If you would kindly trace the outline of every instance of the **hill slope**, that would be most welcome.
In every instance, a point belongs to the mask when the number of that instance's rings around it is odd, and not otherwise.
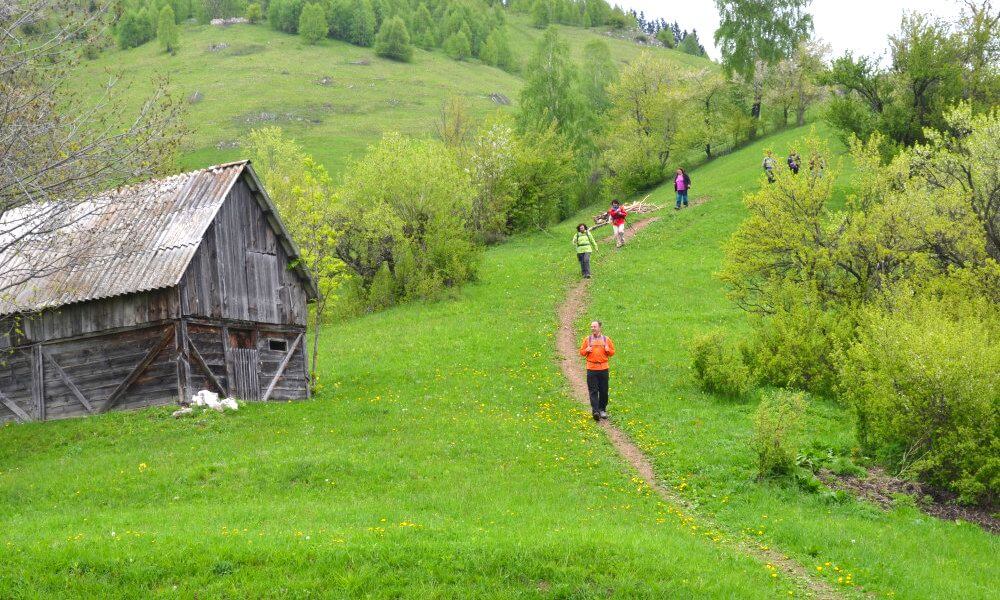
[[[264,25],[183,26],[180,52],[174,57],[162,52],[155,42],[128,51],[113,50],[81,66],[74,82],[74,93],[94,95],[112,72],[128,83],[127,105],[135,109],[151,89],[150,74],[168,77],[171,89],[179,98],[201,98],[188,106],[185,122],[189,130],[183,145],[181,161],[184,168],[198,168],[244,156],[237,145],[253,127],[279,125],[333,172],[339,171],[349,157],[358,155],[387,130],[422,136],[433,132],[443,100],[454,95],[464,97],[477,117],[504,108],[489,96],[500,93],[516,105],[523,79],[477,62],[456,62],[440,52],[415,51],[413,63],[402,64],[375,56],[373,50],[330,39],[313,46],[304,44],[298,36],[277,32]],[[605,39],[617,61],[627,61],[638,55],[645,47],[604,35],[597,30],[559,27],[577,57],[590,39]],[[542,33],[514,14],[510,17],[511,46],[519,60],[526,60]],[[652,48],[689,68],[705,68],[713,63],[672,50]]]

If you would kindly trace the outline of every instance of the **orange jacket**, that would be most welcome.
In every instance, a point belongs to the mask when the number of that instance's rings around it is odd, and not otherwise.
[[[596,339],[591,339],[591,335],[583,339],[579,351],[580,355],[586,357],[586,366],[587,370],[608,370],[608,361],[615,353],[615,348],[611,339],[606,336]],[[588,344],[592,350],[587,351]]]

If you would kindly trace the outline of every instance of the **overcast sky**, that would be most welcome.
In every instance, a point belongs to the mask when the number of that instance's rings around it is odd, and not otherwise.
[[[956,0],[813,0],[810,10],[814,20],[816,36],[831,44],[834,56],[838,56],[851,49],[857,54],[880,54],[887,51],[887,36],[898,31],[900,20],[904,10],[927,12],[949,20],[954,20],[961,11]],[[712,57],[718,59],[719,54],[713,43],[713,36],[718,24],[718,14],[713,0],[609,0],[612,5],[618,3],[627,8],[644,11],[647,18],[665,18],[669,22],[677,21],[682,30],[696,29],[702,43]]]

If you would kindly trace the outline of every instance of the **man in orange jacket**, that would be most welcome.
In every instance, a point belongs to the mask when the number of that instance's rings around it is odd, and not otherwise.
[[[596,422],[602,418],[607,419],[608,415],[606,411],[609,394],[609,373],[608,360],[616,353],[613,341],[602,333],[602,325],[600,321],[595,321],[591,323],[591,335],[584,338],[579,351],[580,355],[586,357],[587,383],[593,418]]]

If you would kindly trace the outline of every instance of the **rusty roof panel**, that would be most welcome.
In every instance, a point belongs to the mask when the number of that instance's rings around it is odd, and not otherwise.
[[[26,206],[0,215],[0,315],[47,308],[177,285],[200,244],[201,240],[233,185],[248,165],[245,160],[116,189],[83,201]]]

